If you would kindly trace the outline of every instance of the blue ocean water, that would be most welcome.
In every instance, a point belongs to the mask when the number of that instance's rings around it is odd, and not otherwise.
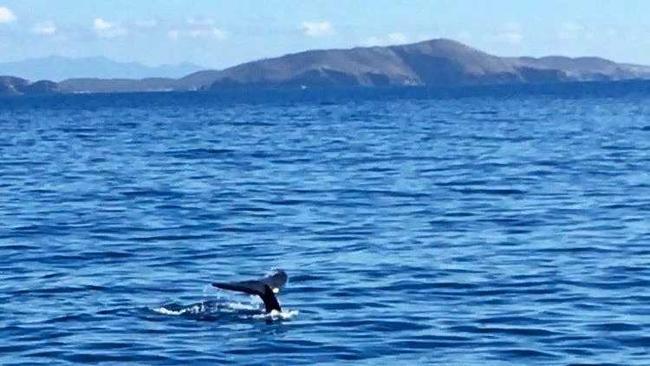
[[[304,95],[293,93],[234,95],[176,94],[79,95],[0,100],[0,365],[143,364],[151,365],[194,364],[361,364],[527,365],[588,364],[649,365],[650,356],[650,93],[642,87],[630,92],[617,84],[565,90],[515,91],[506,88],[497,93],[361,92]],[[268,318],[259,311],[259,300],[211,289],[210,282],[261,276],[274,268],[284,268],[291,278],[279,296],[285,312]]]

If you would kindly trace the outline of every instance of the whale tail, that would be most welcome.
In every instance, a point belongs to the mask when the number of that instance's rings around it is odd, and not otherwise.
[[[282,311],[279,303],[275,295],[279,290],[287,281],[288,277],[284,271],[281,270],[269,276],[256,280],[252,280],[224,283],[218,282],[212,283],[212,286],[222,289],[227,290],[246,293],[247,294],[260,296],[264,303],[266,312],[269,313],[274,310]]]

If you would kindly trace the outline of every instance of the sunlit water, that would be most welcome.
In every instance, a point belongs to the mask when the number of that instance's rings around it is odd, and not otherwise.
[[[604,96],[543,95],[451,98],[393,97],[308,99],[256,98],[253,102],[202,95],[73,96],[0,101],[0,363],[4,365],[89,363],[136,364],[408,364],[650,364],[650,93]],[[291,279],[279,296],[284,313],[264,316],[258,299],[212,290],[210,282],[262,276],[273,268],[284,268]]]

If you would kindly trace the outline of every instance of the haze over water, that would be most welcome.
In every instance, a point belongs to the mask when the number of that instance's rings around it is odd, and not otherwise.
[[[45,364],[278,364],[536,364],[649,364],[650,204],[650,92],[602,94],[607,84],[576,97],[570,89],[566,93],[440,98],[414,94],[349,98],[333,94],[304,99],[295,95],[244,99],[204,94],[105,95],[7,99],[0,102],[0,363],[4,365]],[[255,277],[277,267],[287,271],[290,281],[279,297],[289,316],[282,320],[256,316],[257,300],[219,292],[207,286],[214,281]]]

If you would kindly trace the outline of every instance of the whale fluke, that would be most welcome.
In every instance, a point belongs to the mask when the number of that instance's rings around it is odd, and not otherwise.
[[[269,313],[274,310],[282,311],[279,303],[275,295],[279,290],[287,281],[288,277],[284,271],[280,270],[275,273],[266,277],[260,279],[235,282],[223,283],[218,282],[212,283],[212,286],[222,289],[227,290],[246,293],[247,294],[260,296],[264,303],[266,312]]]

